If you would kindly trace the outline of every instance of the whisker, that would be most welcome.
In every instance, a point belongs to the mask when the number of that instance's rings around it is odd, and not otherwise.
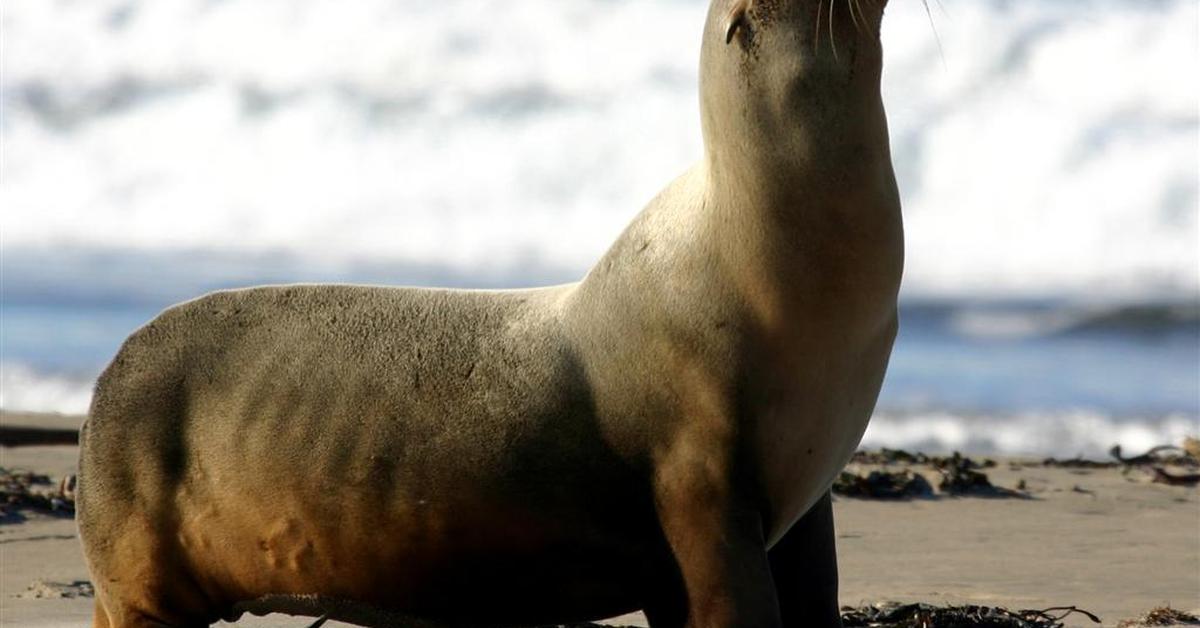
[[[874,10],[880,8],[880,5],[883,0],[853,0],[865,26],[869,29],[871,25],[871,21],[867,19],[865,6],[869,7]],[[880,28],[880,24],[877,20],[875,23],[876,29],[871,33],[877,36],[881,35]]]
[[[864,23],[869,24],[866,18],[866,14],[863,7],[863,0],[853,0],[856,6],[860,15],[863,19]]]
[[[857,14],[856,16],[854,1],[852,0],[846,0],[846,4],[848,8],[850,15],[852,21],[855,28],[855,31],[861,33],[862,31],[859,21]]]
[[[928,0],[922,0],[931,28],[934,34],[943,68],[945,70],[947,67],[943,46],[934,21]]]
[[[821,20],[824,4],[823,0],[818,0],[816,18],[814,22],[815,26],[813,50],[815,55],[819,50],[819,44],[821,36]]]
[[[936,0],[936,4],[939,9],[940,13],[947,19],[951,19],[951,17],[943,2],[940,0]]]
[[[836,45],[834,30],[833,14],[835,9],[834,0],[830,0],[830,7],[828,19],[828,26],[831,48],[835,61],[840,61]]]

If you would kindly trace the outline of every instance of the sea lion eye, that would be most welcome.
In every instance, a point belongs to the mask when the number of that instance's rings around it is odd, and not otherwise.
[[[743,28],[748,28],[749,24],[748,17],[748,10],[749,0],[741,0],[735,4],[731,10],[727,20],[725,40],[727,45],[731,42],[739,30]]]

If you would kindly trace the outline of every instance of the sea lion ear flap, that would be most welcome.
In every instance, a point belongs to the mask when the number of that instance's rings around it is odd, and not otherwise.
[[[747,26],[747,16],[749,8],[749,0],[738,0],[731,9],[726,22],[726,28],[725,41],[727,45],[732,42],[739,29]]]

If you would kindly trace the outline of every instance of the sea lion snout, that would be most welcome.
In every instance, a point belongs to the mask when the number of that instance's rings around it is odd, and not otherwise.
[[[759,28],[768,28],[780,23],[788,25],[807,37],[819,39],[823,36],[833,37],[836,30],[846,28],[857,34],[868,33],[877,35],[884,10],[889,0],[734,0],[728,5],[724,27],[724,38],[727,45],[740,36],[739,42],[746,48]]]

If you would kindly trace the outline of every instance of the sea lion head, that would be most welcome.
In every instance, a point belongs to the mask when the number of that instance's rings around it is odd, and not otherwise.
[[[844,151],[887,151],[887,135],[880,91],[882,57],[880,30],[886,0],[714,0],[711,5],[701,55],[701,104],[705,141],[711,166],[727,173],[757,165],[779,171],[838,162]]]

